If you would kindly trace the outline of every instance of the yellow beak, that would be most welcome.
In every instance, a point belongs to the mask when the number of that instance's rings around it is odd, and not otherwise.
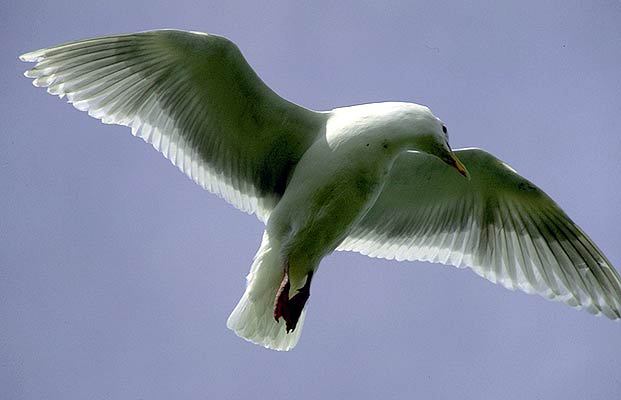
[[[452,151],[450,151],[449,155],[450,155],[449,159],[445,160],[445,162],[454,168],[463,176],[470,180],[470,175],[468,171],[461,161],[458,159]]]

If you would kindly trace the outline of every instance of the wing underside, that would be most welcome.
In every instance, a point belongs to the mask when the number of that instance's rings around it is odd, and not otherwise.
[[[402,260],[420,260],[470,268],[482,277],[509,288],[536,294],[615,319],[621,318],[621,284],[618,273],[598,248],[588,237],[549,197],[533,184],[520,176],[504,162],[479,149],[464,149],[454,152],[470,171],[473,180],[467,181],[441,162],[430,156],[417,153],[407,153],[398,159],[382,193],[373,207],[338,249],[358,252],[373,257]]]

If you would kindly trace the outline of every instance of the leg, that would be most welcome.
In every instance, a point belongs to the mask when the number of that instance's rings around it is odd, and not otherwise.
[[[277,323],[281,317],[287,318],[287,307],[289,300],[289,292],[290,288],[289,275],[288,271],[289,267],[288,261],[285,265],[282,281],[276,294],[274,305],[274,317]]]
[[[310,287],[312,279],[313,273],[311,270],[307,276],[306,281],[303,287],[299,289],[297,293],[289,300],[288,307],[287,306],[289,315],[285,315],[286,327],[287,333],[291,332],[295,329],[302,312],[307,301],[310,296]]]
[[[287,333],[294,331],[306,303],[310,295],[310,287],[313,274],[311,271],[308,275],[305,283],[291,299],[289,297],[290,286],[288,268],[288,264],[285,264],[283,277],[275,298],[274,309],[274,319],[278,322],[281,316],[285,320]]]

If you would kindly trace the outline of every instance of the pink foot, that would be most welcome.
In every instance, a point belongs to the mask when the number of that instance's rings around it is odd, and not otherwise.
[[[280,317],[287,319],[287,307],[289,300],[289,296],[290,284],[288,276],[288,272],[285,272],[279,288],[276,295],[275,299],[274,308],[274,317],[277,322],[279,321]]]

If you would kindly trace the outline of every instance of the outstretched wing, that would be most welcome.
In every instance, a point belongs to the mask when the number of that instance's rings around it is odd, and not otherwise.
[[[263,222],[284,191],[291,172],[324,123],[324,115],[300,107],[281,98],[266,86],[249,66],[236,46],[225,38],[208,34],[171,30],[160,30],[132,34],[103,37],[74,42],[21,55],[21,60],[37,63],[25,75],[34,79],[33,85],[47,87],[49,93],[67,98],[75,107],[104,122],[131,127],[132,134],[150,143],[182,171],[204,188],[218,195],[245,212],[255,213]]]
[[[462,149],[454,152],[471,173],[471,181],[466,180],[445,164],[431,156],[410,152],[397,159],[384,188],[375,204],[337,250],[353,250],[372,257],[402,260],[419,260],[469,267],[482,277],[513,290],[518,288],[528,293],[534,293],[578,307],[583,307],[593,314],[602,313],[613,319],[621,318],[621,282],[618,273],[597,247],[584,233],[544,192],[519,175],[509,166],[483,150],[475,149]]]

